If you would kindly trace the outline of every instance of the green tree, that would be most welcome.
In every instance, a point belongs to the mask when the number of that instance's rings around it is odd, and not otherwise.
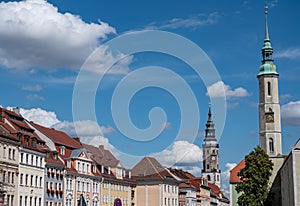
[[[272,173],[273,167],[273,162],[269,159],[267,154],[260,147],[256,147],[252,152],[245,157],[245,168],[241,169],[239,173],[240,179],[241,177],[242,182],[238,184],[236,188],[237,192],[243,193],[238,197],[238,202],[237,202],[239,206],[263,206],[267,198],[269,189],[269,179]]]

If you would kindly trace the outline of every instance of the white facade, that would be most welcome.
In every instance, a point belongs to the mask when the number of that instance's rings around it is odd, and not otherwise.
[[[42,206],[44,203],[44,180],[45,160],[44,162],[45,155],[37,151],[32,150],[20,147],[20,154],[19,161],[20,159],[19,172],[19,185],[18,200],[19,206]]]

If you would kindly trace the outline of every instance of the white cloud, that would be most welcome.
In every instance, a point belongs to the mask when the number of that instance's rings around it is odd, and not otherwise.
[[[0,65],[4,66],[8,68],[27,69],[40,68],[47,69],[60,68],[79,69],[81,65],[90,53],[99,46],[99,40],[105,40],[109,34],[115,34],[115,29],[106,23],[100,21],[97,23],[85,23],[79,16],[68,13],[60,13],[56,7],[44,0],[29,0],[17,2],[0,2]],[[105,62],[105,55],[101,58]]]
[[[114,133],[116,131],[111,127],[99,126],[97,122],[89,120],[86,120],[82,121],[70,122],[66,121],[60,122],[52,126],[58,130],[60,130],[64,131],[70,135],[71,136],[88,137],[92,137],[101,135]],[[75,129],[76,126],[76,131]]]
[[[297,59],[299,59],[300,57],[300,49],[298,48],[290,48],[288,49],[276,52],[276,54],[274,54],[274,57],[279,58]]]
[[[22,89],[23,90],[27,91],[38,92],[42,90],[43,89],[42,86],[41,86],[37,84],[38,85],[30,86],[23,86]]]
[[[174,18],[168,21],[160,23],[161,24],[154,22],[147,26],[147,29],[169,29],[188,28],[196,28],[202,26],[209,25],[217,23],[218,20],[220,16],[219,13],[215,12],[213,12],[209,14],[200,14],[191,16],[187,18]]]
[[[20,109],[20,114],[26,119],[37,123],[43,126],[47,127],[51,127],[51,126],[60,122],[57,118],[55,112],[47,111],[40,108],[25,109],[21,108]]]
[[[82,142],[84,143],[98,146],[99,145],[104,145],[104,147],[112,152],[118,158],[120,154],[113,145],[110,144],[108,139],[102,135],[105,134],[109,134],[114,132],[114,128],[110,127],[99,126],[96,122],[88,120],[84,121],[78,121],[74,123],[66,121],[60,121],[55,113],[56,112],[47,111],[40,108],[24,109],[20,107],[20,114],[26,119],[34,122],[43,126],[51,128],[52,127],[58,130],[63,131],[72,137],[79,136]],[[75,128],[75,124],[78,130],[76,135]],[[99,133],[99,127],[101,130],[103,134]],[[8,109],[12,109],[12,107],[8,107]]]
[[[222,190],[225,190],[225,193],[226,197],[229,197],[230,192],[229,190],[229,186],[230,170],[232,170],[237,164],[235,163],[226,163],[225,167],[226,169],[221,174],[221,186]]]
[[[44,97],[41,96],[37,94],[30,94],[25,97],[29,100],[33,100],[31,101],[36,100],[41,100],[41,101],[45,100]]]
[[[201,170],[199,169],[202,161],[202,151],[197,145],[190,143],[186,141],[176,141],[169,150],[165,150],[161,152],[152,155],[156,158],[164,165],[168,167],[175,167],[180,168],[193,173],[194,174],[200,174]]]
[[[206,95],[211,97],[212,98],[224,97],[226,96],[228,98],[238,98],[245,97],[250,95],[247,90],[241,87],[234,89],[230,89],[232,88],[228,85],[226,85],[223,81],[219,81],[211,85],[207,88],[207,92]]]
[[[296,126],[300,126],[300,101],[295,101],[297,102],[290,102],[286,104],[281,106],[281,111],[282,123],[285,125]]]

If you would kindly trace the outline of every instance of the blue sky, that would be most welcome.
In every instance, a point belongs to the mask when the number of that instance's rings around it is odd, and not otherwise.
[[[258,134],[258,82],[256,76],[259,70],[264,33],[264,1],[129,1],[98,1],[94,0],[84,1],[53,1],[32,0],[16,3],[5,1],[0,3],[0,54],[1,90],[0,103],[3,107],[14,106],[24,108],[23,113],[29,119],[67,131],[70,135],[75,135],[72,111],[72,99],[74,85],[81,66],[94,49],[115,38],[133,31],[153,29],[175,33],[195,43],[209,56],[221,78],[221,86],[226,89],[227,99],[227,114],[224,129],[220,139],[220,164],[222,171],[228,170],[229,163],[237,163],[259,143]],[[154,155],[167,166],[179,160],[176,154],[191,151],[176,164],[198,174],[197,166],[201,167],[201,148],[207,115],[207,109],[210,98],[206,95],[207,89],[203,82],[187,64],[172,56],[153,52],[145,52],[132,55],[126,58],[115,67],[115,73],[105,75],[102,83],[98,88],[95,98],[95,108],[97,120],[104,137],[100,138],[97,132],[92,131],[99,126],[91,119],[78,119],[75,123],[80,129],[79,135],[88,142],[105,144],[110,150],[117,148],[134,155],[162,152]],[[129,110],[132,121],[137,128],[144,129],[150,126],[148,115],[153,106],[164,108],[167,118],[166,123],[154,125],[162,130],[162,134],[149,145],[145,145],[142,141],[136,144],[126,140],[115,125],[111,110],[111,99],[116,86],[123,77],[146,66],[158,66],[167,68],[175,72],[186,81],[194,93],[198,104],[200,119],[197,138],[193,142],[178,141],[174,139],[179,129],[182,109],[174,97],[164,90],[152,86],[140,91],[132,98]],[[274,0],[269,2],[269,30],[279,77],[279,87],[282,109],[282,132],[283,152],[287,153],[299,137],[300,129],[300,96],[298,86],[300,82],[298,75],[300,68],[300,54],[299,1]],[[161,78],[162,82],[169,82],[177,92],[183,89],[169,78],[158,74],[152,77]],[[131,160],[116,151],[126,167],[131,167],[138,158]],[[104,66],[115,58],[104,53],[102,57]],[[213,111],[213,118],[218,119],[218,114]],[[189,130],[182,136],[189,137]],[[221,129],[216,125],[219,133]],[[88,108],[82,108],[83,112]],[[149,78],[145,76],[142,80]]]

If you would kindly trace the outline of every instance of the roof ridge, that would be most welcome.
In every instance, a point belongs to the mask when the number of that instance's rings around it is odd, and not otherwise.
[[[147,156],[146,158],[151,165],[159,176],[160,176],[162,180],[164,179],[160,173],[159,173],[157,169],[154,165]]]

